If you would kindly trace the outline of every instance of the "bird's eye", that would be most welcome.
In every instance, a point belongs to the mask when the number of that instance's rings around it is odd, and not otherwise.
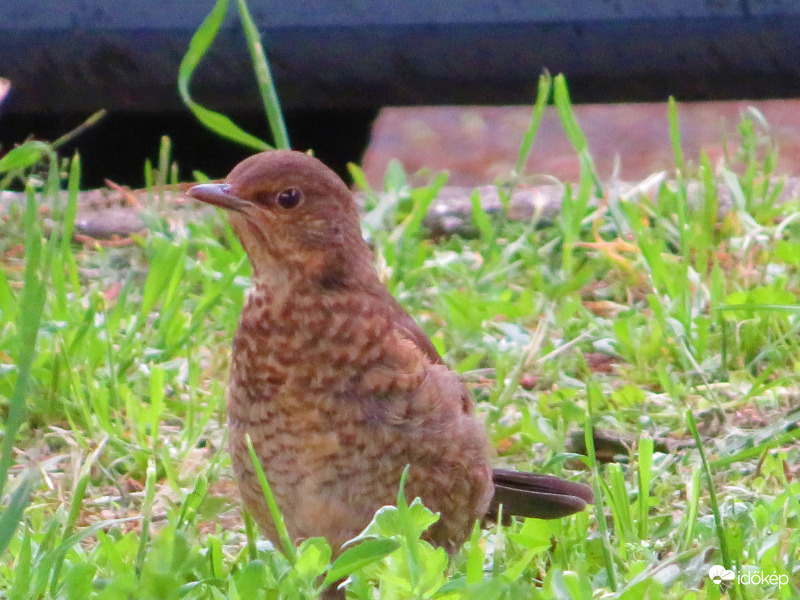
[[[301,190],[294,188],[287,188],[279,193],[277,197],[277,201],[280,206],[285,209],[290,209],[294,208],[302,201],[303,197]]]

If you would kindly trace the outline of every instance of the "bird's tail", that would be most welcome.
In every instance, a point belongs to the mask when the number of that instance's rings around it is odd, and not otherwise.
[[[594,501],[592,489],[585,484],[568,481],[553,476],[499,469],[494,469],[493,474],[495,492],[486,518],[497,521],[498,511],[501,504],[503,517],[518,516],[545,519],[556,519],[582,511]]]

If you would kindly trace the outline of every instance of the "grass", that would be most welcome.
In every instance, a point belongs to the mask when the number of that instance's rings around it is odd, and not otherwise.
[[[721,591],[706,575],[713,563],[798,579],[798,428],[798,262],[792,250],[800,247],[797,202],[774,206],[758,174],[757,155],[731,156],[725,173],[709,174],[703,161],[660,190],[657,199],[610,199],[596,207],[580,199],[552,225],[494,220],[473,205],[477,238],[428,241],[420,219],[444,179],[412,191],[398,172],[388,179],[394,201],[369,230],[384,279],[470,386],[498,454],[497,462],[585,478],[568,445],[572,431],[595,427],[626,432],[639,439],[638,448],[611,465],[590,462],[601,509],[552,523],[529,521],[474,534],[449,573],[443,555],[417,539],[432,517],[418,504],[372,528],[368,545],[333,573],[351,575],[355,596],[367,598],[378,588],[384,597],[510,597],[717,598]],[[3,223],[0,287],[4,457],[10,466],[0,537],[7,545],[0,581],[6,597],[242,597],[249,593],[312,597],[328,567],[330,551],[319,539],[302,543],[294,556],[266,548],[241,521],[225,445],[223,394],[232,334],[249,280],[249,266],[236,239],[219,214],[171,229],[152,214],[152,232],[127,249],[78,247],[68,243],[81,166],[74,158],[64,180],[70,192],[65,205],[56,162],[25,210],[13,208]],[[721,221],[709,226],[708,204],[717,205],[715,184],[732,173],[744,196]],[[789,598],[798,591],[793,585],[737,586],[725,593],[740,598]],[[63,215],[64,228],[43,239],[36,201]],[[170,195],[169,160],[162,155],[151,174],[154,194]],[[688,445],[670,452],[654,451],[652,438],[693,439],[703,451]],[[595,185],[588,165],[576,198]],[[686,189],[696,182],[703,192],[690,203]],[[613,363],[611,370],[591,366],[598,355]]]
[[[249,281],[249,265],[235,236],[219,213],[174,228],[158,211],[146,215],[151,231],[126,248],[77,246],[70,242],[81,168],[77,157],[63,163],[47,145],[32,141],[0,158],[3,186],[22,181],[28,191],[26,207],[13,207],[0,223],[0,397],[3,423],[0,486],[4,486],[0,524],[0,598],[311,598],[324,582],[348,576],[354,598],[792,598],[800,596],[798,398],[800,394],[800,229],[798,200],[774,204],[780,185],[771,178],[776,153],[756,112],[744,116],[736,146],[720,167],[682,155],[676,106],[668,105],[677,166],[674,181],[661,185],[655,197],[621,196],[590,202],[598,187],[591,157],[571,112],[565,80],[544,78],[518,164],[524,164],[544,105],[552,92],[565,127],[581,158],[582,180],[566,190],[564,209],[555,223],[518,222],[488,215],[473,201],[474,238],[431,241],[421,220],[446,178],[438,175],[429,185],[412,190],[397,163],[388,169],[385,195],[368,194],[370,211],[364,221],[382,277],[469,386],[498,455],[497,463],[592,481],[598,498],[594,510],[555,522],[527,520],[474,533],[450,569],[445,554],[418,539],[436,516],[399,490],[397,506],[381,509],[360,540],[331,565],[328,545],[318,538],[276,550],[259,540],[251,520],[241,516],[225,442],[224,391],[231,340]],[[155,207],[170,203],[175,174],[166,143],[147,176]],[[610,465],[596,460],[595,428],[627,433],[635,445]],[[714,563],[736,570],[739,577],[725,590],[707,577]],[[731,190],[732,208],[718,219],[718,183]],[[501,197],[525,178],[519,169],[501,187]],[[59,225],[43,237],[43,207]],[[582,460],[574,446],[575,432],[588,450]],[[748,585],[756,572],[773,580]],[[182,70],[187,92],[192,69]]]

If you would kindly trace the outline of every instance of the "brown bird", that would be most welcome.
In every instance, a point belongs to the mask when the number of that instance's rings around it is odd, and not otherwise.
[[[268,151],[246,159],[232,170],[225,182],[197,185],[187,192],[194,198],[224,209],[253,266],[253,285],[235,334],[227,401],[231,456],[243,499],[267,538],[278,540],[246,447],[246,433],[250,436],[293,539],[324,536],[335,550],[364,529],[380,506],[394,503],[403,470],[409,464],[406,496],[419,498],[441,518],[427,533],[428,539],[453,555],[467,538],[475,522],[503,507],[503,514],[554,519],[583,510],[593,499],[590,487],[551,476],[491,469],[487,436],[474,414],[472,398],[455,373],[448,369],[423,331],[389,293],[376,274],[372,252],[362,239],[357,209],[349,189],[337,175],[312,156],[292,151]]]

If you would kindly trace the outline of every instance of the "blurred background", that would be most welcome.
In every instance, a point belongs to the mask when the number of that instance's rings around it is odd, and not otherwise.
[[[601,176],[635,180],[672,165],[666,118],[667,95],[677,96],[686,157],[695,159],[701,147],[721,157],[743,109],[754,105],[765,117],[782,150],[778,173],[798,172],[800,132],[800,50],[800,4],[795,0],[730,1],[556,0],[470,0],[398,3],[387,0],[320,0],[298,3],[253,0],[249,6],[262,34],[286,117],[293,148],[309,149],[345,175],[347,161],[363,162],[369,179],[377,186],[390,159],[397,156],[410,172],[422,167],[451,170],[451,184],[475,185],[508,173],[527,123],[540,72],[565,73],[579,121],[587,136]],[[213,6],[213,2],[7,0],[0,5],[0,76],[8,80],[9,90],[0,104],[0,143],[5,151],[28,136],[52,140],[79,124],[94,111],[105,108],[109,115],[67,145],[65,152],[78,148],[84,158],[85,186],[102,185],[104,177],[131,186],[142,186],[144,159],[156,157],[160,136],[170,135],[183,180],[191,178],[190,168],[219,178],[251,151],[207,132],[182,105],[177,90],[177,68],[193,33]],[[243,35],[234,10],[193,80],[192,91],[198,102],[230,115],[245,129],[263,137],[268,132]],[[553,112],[546,116],[528,164],[528,173],[548,173],[565,180],[577,178],[577,162]]]

